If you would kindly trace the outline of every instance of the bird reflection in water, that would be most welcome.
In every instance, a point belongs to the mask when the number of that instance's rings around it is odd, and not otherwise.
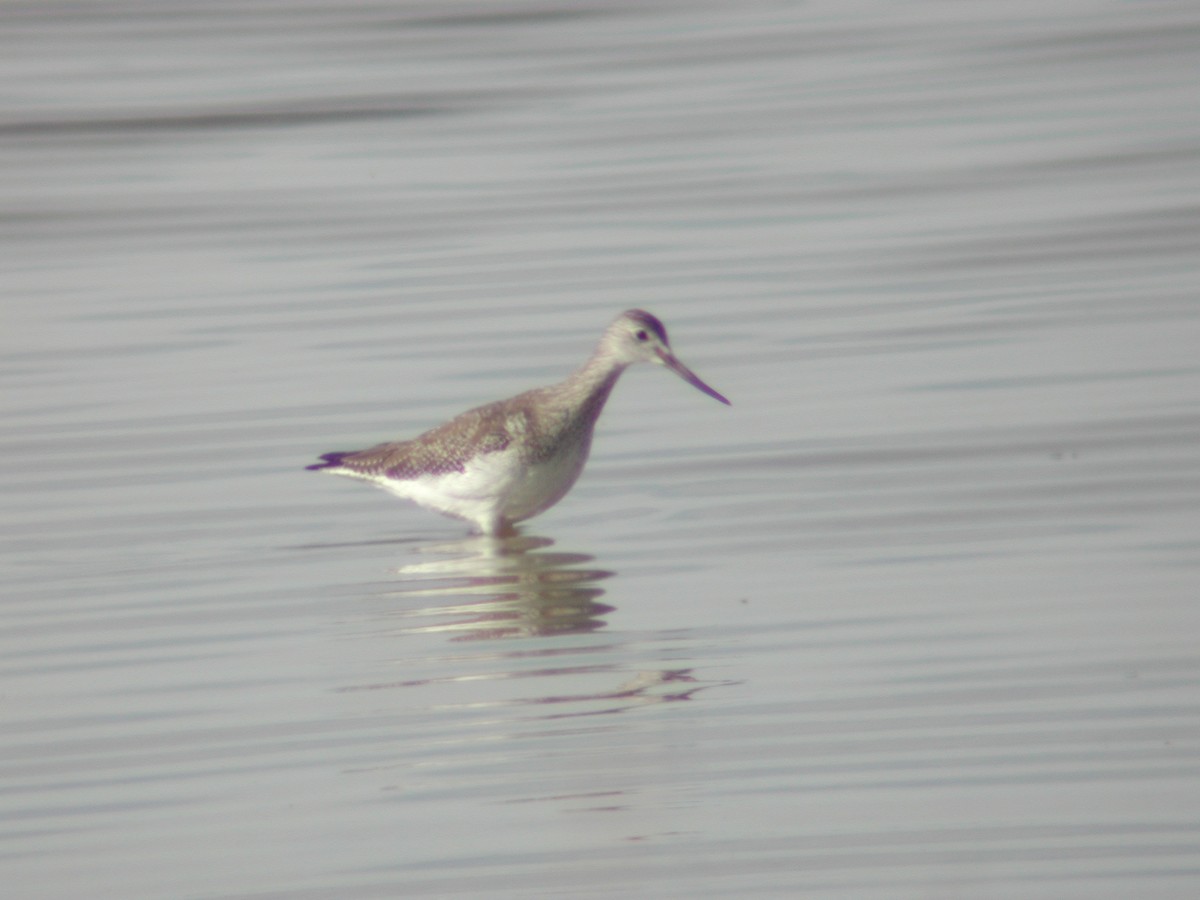
[[[404,617],[439,620],[405,629],[411,632],[450,632],[452,641],[591,632],[604,626],[603,616],[614,608],[596,601],[605,591],[596,584],[614,573],[586,566],[595,559],[587,554],[549,551],[553,540],[520,534],[501,539],[474,537],[421,547],[421,552],[437,558],[408,564],[394,570],[401,580],[387,594],[437,599],[431,606],[405,610]]]
[[[436,635],[456,642],[587,634],[603,628],[614,607],[597,602],[605,591],[597,584],[615,573],[594,567],[591,555],[550,550],[553,540],[517,534],[501,540],[479,536],[413,548],[424,558],[393,569],[396,579],[375,597],[386,604],[387,634]],[[538,720],[563,719],[618,713],[645,706],[687,700],[715,684],[698,679],[690,668],[647,665],[640,648],[629,646],[627,635],[613,641],[577,640],[539,642],[530,647],[518,640],[509,650],[426,655],[427,667],[400,680],[370,680],[338,689],[347,692],[437,687],[436,706],[441,715],[455,709],[472,714],[501,707],[535,707]],[[509,690],[484,689],[482,682],[510,685]],[[495,727],[498,720],[488,715],[489,727]]]

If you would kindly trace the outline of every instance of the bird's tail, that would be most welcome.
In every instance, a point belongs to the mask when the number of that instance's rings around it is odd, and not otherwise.
[[[353,455],[353,452],[344,452],[340,451],[323,454],[320,456],[321,462],[306,466],[306,470],[317,471],[334,468],[341,468],[344,459],[348,456]]]

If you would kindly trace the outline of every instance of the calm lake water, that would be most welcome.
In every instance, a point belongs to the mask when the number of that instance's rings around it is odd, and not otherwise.
[[[1193,898],[1200,887],[1200,304],[1200,7],[1195,2],[905,3],[158,3],[4,5],[0,10],[0,233],[5,259],[0,311],[0,562],[5,582],[0,633],[0,874],[7,896],[26,898],[724,897],[901,898]],[[608,404],[585,476],[562,503],[504,543],[350,482],[303,471],[318,453],[413,435],[468,407],[558,379],[584,359],[607,322],[630,306],[661,316],[682,359],[734,403],[727,409],[658,369],[631,369]]]

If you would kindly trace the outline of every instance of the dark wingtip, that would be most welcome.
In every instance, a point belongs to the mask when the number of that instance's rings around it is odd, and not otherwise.
[[[318,471],[329,468],[337,467],[341,465],[343,460],[346,456],[351,455],[349,452],[332,452],[320,455],[321,462],[306,466],[305,469],[311,471]]]

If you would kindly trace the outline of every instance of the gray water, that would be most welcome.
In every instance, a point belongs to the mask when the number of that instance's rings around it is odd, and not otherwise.
[[[704,897],[929,898],[1194,897],[1200,884],[1200,115],[1200,6],[1178,2],[946,3],[134,3],[0,6],[0,242],[4,257],[0,336],[0,569],[0,876],[7,896],[30,898]],[[603,415],[587,472],[566,500],[504,543],[350,482],[302,471],[320,453],[414,435],[466,408],[560,378],[583,359],[611,317],[633,306],[661,316],[682,359],[735,404],[727,409],[658,369],[628,371]]]

